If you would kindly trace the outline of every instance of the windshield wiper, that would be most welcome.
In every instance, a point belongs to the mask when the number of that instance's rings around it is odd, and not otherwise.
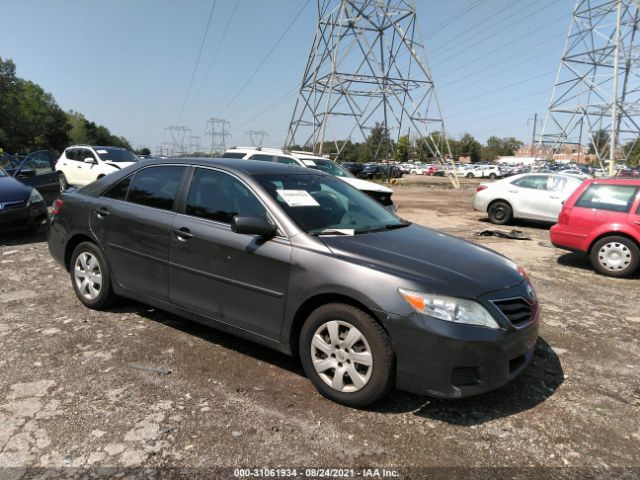
[[[337,229],[329,228],[316,233],[312,233],[316,236],[325,235],[346,235],[350,236],[354,235],[355,231],[354,229]]]
[[[411,221],[401,220],[401,222],[396,224],[388,224],[370,228],[357,230],[355,234],[372,233],[379,232],[396,229],[406,227],[412,225]]]

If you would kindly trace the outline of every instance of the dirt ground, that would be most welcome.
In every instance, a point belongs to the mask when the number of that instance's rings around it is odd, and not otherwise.
[[[237,478],[232,470],[218,471],[212,467],[416,467],[412,478],[435,478],[435,471],[425,468],[514,467],[510,470],[486,470],[487,478],[531,473],[530,478],[612,476],[638,479],[640,466],[640,275],[623,281],[594,274],[586,258],[551,247],[547,224],[520,223],[515,227],[532,236],[531,242],[474,236],[477,231],[493,227],[471,205],[475,182],[465,182],[461,193],[447,188],[441,179],[420,179],[420,184],[394,186],[402,217],[479,243],[509,256],[527,269],[543,305],[541,333],[533,363],[517,380],[495,392],[463,400],[445,401],[396,392],[369,410],[354,410],[330,402],[315,392],[295,359],[131,301],[123,301],[107,312],[93,312],[77,302],[67,273],[50,258],[43,232],[29,238],[16,234],[0,236],[0,468],[0,478],[87,476],[98,467],[148,468],[147,472],[189,472],[212,478]],[[482,470],[445,470],[445,477],[476,478]]]

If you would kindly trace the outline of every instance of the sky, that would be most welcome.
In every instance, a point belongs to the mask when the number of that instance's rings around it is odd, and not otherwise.
[[[237,0],[219,0],[0,0],[1,31],[0,57],[14,59],[19,77],[34,81],[52,94],[63,110],[75,110],[129,140],[134,147],[155,147],[171,140],[167,125],[185,125],[206,144],[206,120],[214,116],[229,119],[231,136],[228,145],[249,145],[246,133],[250,129],[270,132],[264,144],[276,147],[283,144],[317,24],[316,0]],[[530,143],[535,112],[544,118],[562,53],[575,1],[567,0],[417,0],[417,13],[446,129],[454,138],[468,132],[483,142],[490,136],[513,136]],[[213,2],[216,2],[206,39],[204,35]]]

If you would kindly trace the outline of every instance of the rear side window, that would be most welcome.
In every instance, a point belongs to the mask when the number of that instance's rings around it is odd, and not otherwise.
[[[126,195],[129,187],[131,183],[132,177],[128,177],[122,180],[114,186],[109,189],[103,196],[107,198],[124,201],[126,199]]]
[[[591,184],[574,205],[578,207],[621,212],[629,212],[630,208],[634,201],[638,188],[634,186],[626,185]]]
[[[285,164],[290,165],[300,165],[295,160],[287,157],[275,156],[274,158],[277,163]]]
[[[229,158],[242,159],[247,154],[240,152],[225,152],[222,157],[223,158]]]
[[[160,209],[171,210],[176,199],[182,183],[185,167],[179,166],[161,166],[146,168],[136,173],[130,186],[127,201],[138,204]]]
[[[262,154],[255,154],[250,157],[251,160],[266,161],[271,162],[275,159],[272,155]]]
[[[193,178],[187,200],[186,214],[198,217],[229,224],[235,215],[267,217],[265,208],[250,190],[241,182],[233,176],[213,170],[198,168]]]
[[[545,175],[532,175],[515,180],[512,184],[516,185],[522,188],[526,188],[538,190],[547,190],[548,188],[549,177]]]

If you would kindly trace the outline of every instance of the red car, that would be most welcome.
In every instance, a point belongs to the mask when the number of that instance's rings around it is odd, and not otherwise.
[[[551,242],[557,247],[576,252],[588,254],[595,269],[602,274],[618,277],[628,276],[635,272],[640,262],[640,179],[588,179],[567,199],[560,213],[558,223],[551,228]]]

